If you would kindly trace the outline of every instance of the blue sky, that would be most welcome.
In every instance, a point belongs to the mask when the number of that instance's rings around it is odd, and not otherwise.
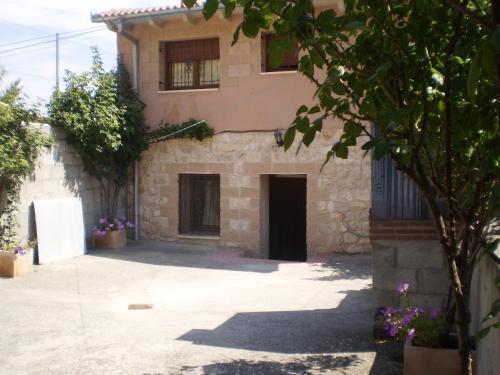
[[[29,103],[47,103],[55,84],[55,43],[51,42],[13,51],[5,52],[6,50],[40,42],[44,42],[54,39],[55,33],[63,33],[83,29],[102,27],[100,30],[60,41],[60,71],[62,77],[66,69],[76,72],[81,72],[90,68],[91,60],[90,46],[98,46],[107,69],[111,68],[115,65],[116,57],[116,42],[114,33],[106,29],[102,23],[95,24],[90,21],[90,14],[113,8],[144,7],[163,5],[178,5],[180,0],[108,0],[104,1],[90,0],[83,1],[59,0],[2,0],[0,18],[0,64],[6,71],[3,84],[20,79]],[[32,38],[41,38],[22,44],[10,44]]]

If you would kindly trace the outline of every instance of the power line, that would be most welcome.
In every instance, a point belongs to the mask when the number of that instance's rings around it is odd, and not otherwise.
[[[12,45],[18,44],[22,44],[33,41],[41,39],[45,39],[53,36],[51,35],[46,35],[48,36],[44,36],[27,39],[20,41],[13,42],[7,43],[0,45],[0,49],[1,48]]]
[[[35,30],[46,34],[46,36],[44,36],[36,37],[18,41],[15,41],[3,44],[0,44],[0,48],[1,48],[12,45],[18,44],[22,44],[33,41],[47,38],[56,36],[54,35],[56,34],[48,33],[40,29],[35,28],[24,25],[21,25],[33,30]],[[93,27],[85,28],[72,30],[64,32],[58,33],[61,35],[70,34],[79,32],[83,31],[87,31],[106,29],[106,27],[99,26],[95,26]]]
[[[55,42],[55,39],[51,39],[51,40],[35,43],[24,46],[17,47],[4,50],[1,50],[0,53],[1,54],[28,48],[44,44]],[[63,37],[59,38],[60,40],[72,38],[78,36],[100,31],[105,29],[106,28],[101,28],[99,29],[90,31],[82,32],[76,34]]]

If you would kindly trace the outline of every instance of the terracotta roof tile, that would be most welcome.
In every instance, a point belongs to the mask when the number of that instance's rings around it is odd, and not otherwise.
[[[179,6],[159,6],[155,7],[133,8],[125,8],[111,9],[98,13],[97,15],[105,18],[110,17],[117,17],[124,16],[145,14],[161,12],[171,10],[182,9],[186,7],[180,1],[181,5]],[[198,2],[193,8],[198,8],[202,6],[202,2]]]

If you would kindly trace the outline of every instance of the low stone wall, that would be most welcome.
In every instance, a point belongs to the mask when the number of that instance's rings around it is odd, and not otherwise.
[[[372,240],[373,278],[374,300],[375,308],[386,306],[399,306],[400,302],[399,294],[396,290],[399,284],[407,281],[410,285],[409,293],[412,304],[421,307],[429,307],[444,308],[449,289],[448,273],[440,242],[433,240]]]
[[[494,263],[490,258],[486,256],[481,261],[476,268],[472,283],[471,294],[471,303],[472,321],[471,330],[473,334],[481,328],[496,322],[500,322],[500,315],[482,325],[482,321],[491,309],[492,303],[500,297],[500,292],[495,286],[495,280],[500,277],[500,266]],[[478,342],[478,368],[477,374],[486,375],[497,375],[500,368],[500,329],[492,329],[488,335]],[[497,251],[498,256],[500,256],[500,247]]]
[[[334,140],[340,135],[340,129],[324,131],[310,148],[303,147],[296,155],[297,143],[287,152],[276,145],[272,132],[224,133],[202,141],[186,139],[174,139],[152,145],[144,154],[140,163],[139,221],[142,238],[172,241],[185,240],[178,234],[179,218],[179,173],[220,174],[220,194],[221,200],[220,223],[220,237],[214,240],[200,240],[208,243],[249,249],[254,256],[264,256],[265,238],[262,234],[265,229],[262,204],[265,200],[265,176],[269,174],[307,174],[307,239],[308,255],[327,252],[362,252],[371,250],[366,234],[369,229],[369,211],[371,204],[371,169],[369,156],[363,158],[363,150],[352,148],[348,160],[334,159],[320,172],[323,161]],[[359,237],[347,231],[341,222],[343,214],[345,221],[355,233],[364,233],[366,237]]]
[[[83,171],[83,167],[80,157],[72,147],[67,144],[65,134],[59,129],[52,128],[48,125],[38,125],[44,133],[50,135],[53,140],[52,148],[43,150],[37,161],[38,164],[34,172],[24,183],[20,192],[20,202],[18,206],[17,220],[18,226],[17,233],[20,240],[35,238],[35,222],[32,204],[33,200],[44,199],[74,197],[82,197],[84,220],[87,238],[90,237],[91,229],[98,219],[100,214],[100,202],[98,182]],[[124,207],[124,199],[120,207]],[[125,213],[122,208],[120,213]]]

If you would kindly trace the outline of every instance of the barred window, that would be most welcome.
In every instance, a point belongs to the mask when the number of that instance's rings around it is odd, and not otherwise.
[[[272,41],[280,37],[275,34],[271,33],[261,33],[261,46],[262,50],[261,55],[261,72],[288,71],[296,71],[298,68],[298,50],[296,45],[294,49],[286,52],[283,56],[280,66],[276,67],[271,67],[270,63],[269,54],[269,48]]]
[[[219,67],[220,52],[219,51],[219,38],[206,39],[168,42],[163,42],[160,47],[163,71],[160,86],[160,90],[175,90],[190,89],[215,88],[219,87],[220,76]]]

